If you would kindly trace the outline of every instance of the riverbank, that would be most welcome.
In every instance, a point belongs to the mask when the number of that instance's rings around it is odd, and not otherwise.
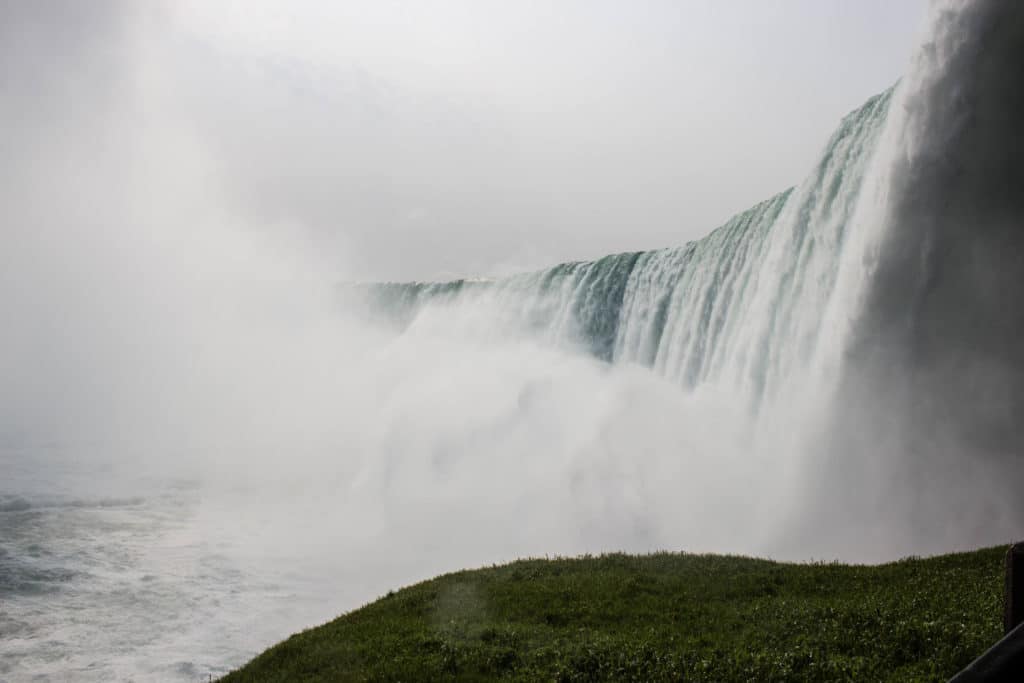
[[[230,683],[245,681],[428,680],[554,680],[833,681],[840,680],[945,681],[1000,638],[1004,546],[969,552],[869,566],[817,563],[791,564],[744,557],[663,553],[644,556],[612,555],[571,559],[525,560],[501,566],[453,573],[402,589],[324,625],[294,635],[221,680]]]

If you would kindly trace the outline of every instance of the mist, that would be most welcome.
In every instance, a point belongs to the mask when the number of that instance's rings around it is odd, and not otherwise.
[[[495,424],[519,424],[517,453],[545,453],[549,496],[579,480],[602,481],[570,453],[594,448],[611,424],[631,419],[614,409],[635,392],[652,394],[638,414],[667,414],[664,380],[577,359],[572,349],[551,349],[526,336],[514,348],[440,325],[422,342],[410,332],[392,340],[387,332],[346,316],[335,296],[336,283],[389,270],[364,265],[381,257],[366,245],[370,213],[392,210],[390,199],[429,176],[439,183],[417,189],[442,201],[485,158],[515,164],[516,154],[492,144],[520,146],[467,121],[502,125],[500,116],[482,119],[448,99],[417,98],[411,110],[405,85],[379,89],[376,77],[342,78],[338,88],[354,88],[358,96],[330,103],[339,89],[318,89],[338,127],[327,130],[308,97],[287,103],[286,118],[267,71],[243,61],[207,59],[211,44],[180,30],[180,12],[106,1],[88,9],[54,3],[10,10],[3,43],[7,141],[3,190],[5,213],[2,314],[9,327],[2,343],[2,434],[13,444],[89,444],[120,471],[179,470],[187,476],[277,480],[285,472],[299,482],[364,480],[406,476],[409,468],[389,461],[429,461],[450,446],[444,424],[462,425],[466,434],[490,434],[474,451],[506,450]],[[681,439],[708,443],[686,449],[709,463],[689,470],[692,481],[746,478],[732,462],[753,443],[748,431],[725,395],[710,402],[723,406],[718,430],[687,430],[687,416],[636,436],[636,452],[657,454],[656,459],[629,458],[637,489],[664,480],[659,469]],[[627,504],[606,489],[594,488],[595,519],[565,518],[566,534],[609,526],[617,505],[627,528],[659,527],[682,504],[665,491],[659,504],[638,493]],[[554,187],[553,180],[516,165],[500,168],[518,183],[499,181],[478,199],[486,206],[492,251],[531,222],[503,188],[531,197],[530,182]],[[594,384],[559,409],[560,418],[531,432],[533,413],[522,408],[519,397],[576,390]],[[630,534],[595,532],[589,544],[524,547],[523,552],[566,552],[619,546]],[[414,239],[390,250],[399,264],[432,234],[421,226],[402,234]],[[423,415],[409,425],[384,423],[390,401],[415,401],[402,410]],[[670,532],[645,531],[632,537],[637,549],[675,543]],[[324,183],[356,209],[356,217],[319,202]],[[530,388],[565,364],[575,375],[540,390]],[[447,404],[460,405],[481,402],[481,426]],[[460,249],[461,233],[443,233],[441,254]],[[477,258],[461,260],[461,269],[485,263],[499,272],[511,265]],[[416,165],[444,155],[447,174]],[[388,442],[412,428],[407,454]],[[424,122],[436,131],[461,131],[455,138],[419,134]],[[618,492],[628,486],[610,473],[602,485]],[[699,412],[717,413],[694,398],[678,397]],[[470,379],[483,383],[480,396],[467,392]],[[607,244],[589,239],[584,254]],[[422,272],[423,264],[407,269],[409,279]],[[569,226],[591,222],[570,216]],[[444,257],[426,267],[444,269]],[[446,497],[422,486],[438,502]],[[396,377],[390,390],[381,378]]]
[[[280,171],[261,149],[245,149],[255,137],[283,135],[279,128],[215,140],[192,116],[154,14],[130,4],[105,3],[85,8],[41,4],[18,8],[3,25],[5,153],[1,194],[5,212],[0,314],[7,323],[0,347],[0,431],[6,484],[0,500],[4,592],[61,580],[75,587],[42,601],[18,598],[3,614],[12,672],[104,678],[190,678],[198,671],[221,671],[292,631],[337,615],[394,588],[445,571],[532,555],[671,548],[684,536],[693,549],[753,548],[761,538],[750,524],[762,502],[736,499],[737,481],[777,475],[778,467],[752,467],[739,456],[750,435],[730,429],[735,411],[726,397],[689,398],[667,381],[636,368],[618,368],[522,334],[498,338],[476,317],[443,310],[427,313],[402,335],[348,314],[337,300],[337,283],[361,277],[359,242],[341,229],[329,237],[275,209],[312,178],[345,192],[347,178],[315,160],[316,137],[302,141],[303,121],[255,121],[266,126],[293,125],[287,140],[303,148],[287,171],[298,180],[278,186]],[[384,208],[389,185],[350,190]],[[501,192],[494,191],[488,214],[502,216]],[[249,174],[242,190],[234,176],[244,166]],[[270,185],[269,205],[257,201]]]

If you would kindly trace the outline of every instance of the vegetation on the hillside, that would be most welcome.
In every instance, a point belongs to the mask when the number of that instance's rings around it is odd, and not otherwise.
[[[942,681],[957,672],[1001,637],[1002,563],[1005,547],[924,559],[913,558],[879,566],[828,564],[790,564],[739,557],[664,553],[647,556],[610,555],[575,559],[525,560],[502,566],[450,574],[403,589],[320,627],[290,637],[222,680],[231,683],[247,681],[466,681],[495,679],[521,681]]]

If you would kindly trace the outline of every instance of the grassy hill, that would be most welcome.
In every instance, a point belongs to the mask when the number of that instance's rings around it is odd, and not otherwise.
[[[231,683],[246,681],[465,681],[496,679],[518,681],[944,681],[1001,638],[1001,622],[1004,546],[925,559],[912,558],[884,565],[790,564],[742,557],[661,553],[647,556],[609,555],[574,559],[524,560],[501,566],[450,574],[400,590],[324,625],[294,635],[221,680]]]

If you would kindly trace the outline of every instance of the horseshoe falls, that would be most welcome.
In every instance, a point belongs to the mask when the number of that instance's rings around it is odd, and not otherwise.
[[[752,519],[774,518],[770,531],[758,530],[770,551],[885,557],[902,551],[933,552],[1012,540],[1024,521],[1024,506],[1014,488],[1024,477],[1024,359],[1018,339],[1024,338],[1022,222],[1024,218],[1024,108],[1015,65],[1024,57],[1024,14],[1017,3],[994,1],[937,5],[930,32],[905,79],[843,118],[805,181],[739,214],[702,239],[676,248],[619,254],[495,280],[352,285],[342,288],[349,301],[402,336],[438,333],[450,339],[528,340],[592,358],[611,375],[637,366],[673,385],[701,415],[693,429],[716,434],[705,444],[676,454],[686,477],[734,476],[737,495],[764,502],[761,507],[739,502]],[[745,477],[767,477],[759,487]],[[670,420],[689,423],[683,411]]]
[[[843,118],[811,173],[799,187],[788,189],[736,216],[704,238],[681,247],[612,255],[593,261],[565,263],[543,270],[493,281],[468,280],[440,283],[396,283],[356,286],[372,310],[403,327],[415,324],[417,316],[433,306],[484,314],[474,325],[477,334],[490,328],[505,334],[526,334],[552,345],[583,351],[604,362],[644,366],[687,391],[706,384],[727,386],[754,408],[783,389],[789,379],[816,364],[820,346],[832,339],[822,330],[827,309],[833,299],[841,262],[859,242],[847,239],[855,219],[865,175],[874,155],[894,97],[892,88]]]

